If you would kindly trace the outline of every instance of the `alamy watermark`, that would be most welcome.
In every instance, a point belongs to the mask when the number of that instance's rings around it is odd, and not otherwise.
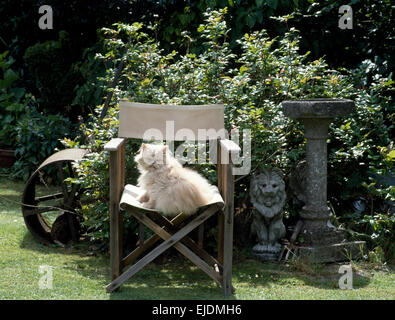
[[[340,278],[338,282],[339,286],[339,288],[343,290],[348,289],[353,289],[353,275],[352,266],[350,265],[344,265],[340,266],[338,273],[343,274]]]
[[[43,274],[43,276],[41,276],[38,282],[38,285],[40,289],[53,289],[53,267],[46,265],[40,265],[38,271],[41,274]]]
[[[40,5],[38,12],[39,14],[43,14],[40,18],[38,22],[39,28],[43,30],[48,29],[53,29],[53,11],[51,6],[47,5],[42,5],[41,7]]]
[[[339,14],[343,14],[340,18],[338,22],[338,27],[343,30],[348,29],[353,29],[353,12],[351,6],[347,5],[343,5],[339,7]]]
[[[211,129],[198,129],[197,135],[190,129],[184,128],[175,132],[174,121],[166,121],[166,132],[164,133],[159,130],[154,128],[146,130],[143,135],[143,140],[148,141],[163,142],[165,138],[169,150],[180,163],[196,164],[205,164],[210,163],[217,164],[217,147],[218,139],[209,140],[209,149],[207,154],[207,137],[215,137],[232,141],[236,145],[240,147],[241,151],[228,153],[222,149],[221,158],[221,164],[229,164],[231,160],[234,165],[233,171],[233,175],[245,175],[249,173],[251,169],[251,129],[243,129],[241,133],[238,129],[233,129],[230,134],[224,129],[219,130]],[[174,141],[186,141],[174,149]]]

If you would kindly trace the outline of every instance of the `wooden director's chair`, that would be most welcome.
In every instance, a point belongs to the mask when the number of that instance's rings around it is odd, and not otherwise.
[[[104,149],[110,152],[110,253],[112,282],[107,286],[106,291],[111,292],[117,289],[131,277],[166,250],[172,247],[176,249],[213,279],[217,284],[223,287],[224,296],[228,296],[234,292],[231,281],[232,273],[233,230],[234,210],[234,183],[232,171],[233,167],[231,153],[240,153],[240,149],[233,141],[218,137],[218,132],[224,132],[224,105],[181,106],[142,104],[121,100],[120,105],[118,138],[113,139],[105,145]],[[137,200],[142,191],[139,187],[131,185],[124,185],[125,173],[125,144],[126,138],[146,138],[147,130],[155,130],[163,135],[166,140],[185,141],[185,129],[201,140],[198,130],[206,129],[204,140],[217,141],[217,157],[218,187],[213,188],[213,199],[190,218],[180,214],[170,220],[155,210],[143,208],[141,203]],[[140,222],[140,239],[137,248],[127,256],[123,257],[122,240],[123,216],[124,209]],[[205,221],[216,213],[218,214],[219,231],[218,238],[218,258],[214,258],[203,249],[202,238],[204,229],[203,225]],[[187,235],[192,231],[199,226],[199,241],[195,242]],[[144,225],[155,233],[148,239],[144,239]],[[162,239],[162,243],[152,250],[154,245]],[[180,224],[187,218],[185,225],[180,228]],[[143,253],[147,253],[141,259],[135,262]],[[133,266],[127,266],[134,262]]]

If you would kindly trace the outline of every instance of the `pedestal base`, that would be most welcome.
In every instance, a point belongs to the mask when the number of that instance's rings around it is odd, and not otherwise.
[[[317,221],[317,226],[313,226],[312,221],[304,221],[304,227],[299,235],[303,238],[303,242],[309,246],[314,246],[312,247],[320,246],[324,246],[346,242],[348,235],[346,230],[340,229],[334,227],[330,227],[327,225],[322,225],[323,222]]]
[[[278,260],[279,257],[281,252],[282,246],[280,243],[271,244],[269,243],[263,243],[265,244],[257,243],[253,248],[253,254],[263,262],[266,261],[273,261]]]
[[[347,261],[351,259],[361,258],[365,248],[365,241],[353,241],[351,242],[346,242],[334,244],[318,246],[304,247],[299,247],[298,252],[298,256],[303,259],[303,258],[315,263],[327,263],[332,262]]]
[[[254,256],[258,258],[260,261],[264,262],[273,261],[277,261],[279,259],[280,253],[281,252],[275,253],[267,253],[269,252],[263,253],[259,253],[253,252]]]

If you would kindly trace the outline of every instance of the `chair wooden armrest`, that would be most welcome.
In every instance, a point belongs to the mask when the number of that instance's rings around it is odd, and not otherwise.
[[[114,138],[104,145],[104,150],[110,152],[110,162],[109,166],[110,174],[110,204],[115,203],[118,205],[121,197],[124,186],[125,168],[125,154],[126,138]]]
[[[232,140],[226,139],[222,139],[220,140],[221,148],[222,150],[226,152],[233,153],[237,153],[241,152],[241,148],[234,142]]]
[[[124,138],[114,138],[109,141],[109,142],[104,145],[104,150],[107,151],[118,151],[123,145],[126,141],[126,139]]]

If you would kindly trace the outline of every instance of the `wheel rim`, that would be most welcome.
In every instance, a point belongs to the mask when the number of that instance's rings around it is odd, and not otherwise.
[[[72,165],[73,161],[83,157],[87,150],[77,149],[69,149],[74,151],[72,154],[66,150],[59,155],[55,154],[46,160],[33,174],[27,182],[22,198],[22,211],[26,226],[32,234],[36,240],[44,244],[53,243],[56,238],[53,233],[53,227],[58,218],[65,214],[69,222],[70,232],[73,241],[77,241],[79,237],[75,222],[77,216],[76,209],[79,205],[79,199],[83,191],[79,187],[79,185],[67,183],[65,179],[74,177],[75,175]],[[82,150],[80,153],[73,150]],[[71,159],[70,154],[76,159]]]

